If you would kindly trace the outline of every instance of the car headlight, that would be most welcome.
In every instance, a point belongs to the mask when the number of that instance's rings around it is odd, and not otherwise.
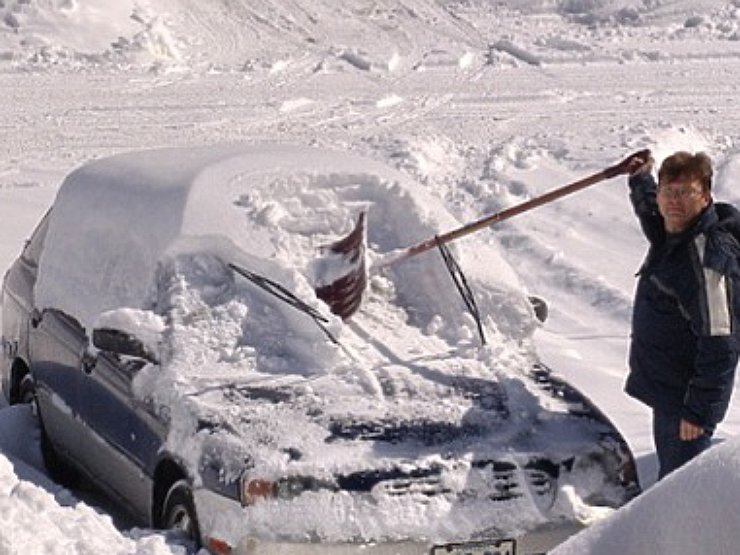
[[[240,501],[243,506],[249,506],[263,500],[272,499],[292,499],[307,491],[317,491],[321,489],[334,491],[338,489],[336,485],[330,482],[306,476],[293,476],[272,480],[254,477],[244,474],[240,480]]]
[[[240,501],[243,506],[253,505],[260,500],[275,497],[276,489],[276,483],[272,481],[263,479],[253,479],[243,476],[240,485]]]

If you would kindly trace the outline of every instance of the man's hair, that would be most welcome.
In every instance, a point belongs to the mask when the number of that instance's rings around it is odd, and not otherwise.
[[[664,159],[658,172],[659,184],[664,184],[676,181],[698,181],[706,192],[711,191],[713,171],[710,157],[704,152],[693,154],[683,151],[679,151]]]

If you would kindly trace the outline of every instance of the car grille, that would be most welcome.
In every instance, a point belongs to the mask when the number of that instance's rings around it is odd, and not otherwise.
[[[347,491],[368,492],[377,487],[392,495],[402,495],[413,491],[424,492],[428,495],[433,495],[437,493],[443,493],[441,483],[442,467],[436,465],[429,468],[421,468],[410,470],[403,470],[399,468],[393,468],[384,470],[361,471],[337,477],[337,483],[340,489]]]
[[[557,490],[557,481],[560,471],[560,466],[547,459],[532,459],[521,467],[512,462],[491,460],[474,462],[473,467],[478,469],[489,490],[483,494],[493,501],[507,501],[521,498],[529,495],[539,508],[545,510],[552,506]],[[480,492],[476,495],[480,498]]]
[[[526,497],[530,497],[538,508],[545,511],[552,506],[557,492],[557,482],[561,466],[547,459],[536,458],[521,466],[509,461],[488,460],[478,461],[473,464],[473,471],[477,472],[479,481],[465,489],[458,494],[461,499],[486,498],[499,502],[504,502]],[[363,492],[373,492],[394,497],[409,495],[425,498],[431,498],[438,495],[450,495],[454,492],[444,479],[442,466],[434,466],[430,468],[409,470],[393,469],[358,472],[336,478],[339,488],[346,491]]]
[[[383,482],[378,485],[378,491],[392,497],[407,496],[405,495],[426,497],[430,498],[439,495],[444,495],[452,492],[449,488],[445,486],[442,480],[439,476],[430,476],[425,478],[415,479],[400,479],[390,480]]]

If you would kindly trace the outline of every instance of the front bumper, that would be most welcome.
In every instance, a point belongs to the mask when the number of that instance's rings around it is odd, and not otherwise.
[[[434,544],[426,542],[399,542],[376,544],[294,544],[261,542],[247,539],[242,542],[231,552],[235,555],[375,555],[429,555]],[[517,538],[517,555],[543,555],[575,533],[581,530],[584,526],[573,522],[565,522],[557,525],[548,525]]]
[[[427,541],[404,541],[373,543],[308,543],[264,541],[249,536],[233,537],[233,533],[222,529],[214,515],[224,515],[228,512],[239,513],[237,502],[205,489],[198,489],[193,493],[199,518],[203,545],[213,553],[233,555],[419,555],[429,555],[434,544]],[[558,522],[548,523],[517,537],[517,555],[543,555],[568,538],[585,527],[577,521],[564,520]]]

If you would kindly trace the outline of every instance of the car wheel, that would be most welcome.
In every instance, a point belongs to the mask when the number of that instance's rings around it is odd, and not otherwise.
[[[192,543],[196,548],[200,546],[200,531],[191,488],[186,480],[179,480],[170,487],[164,501],[162,512],[162,525],[165,530],[171,530],[180,535],[190,543]]]

